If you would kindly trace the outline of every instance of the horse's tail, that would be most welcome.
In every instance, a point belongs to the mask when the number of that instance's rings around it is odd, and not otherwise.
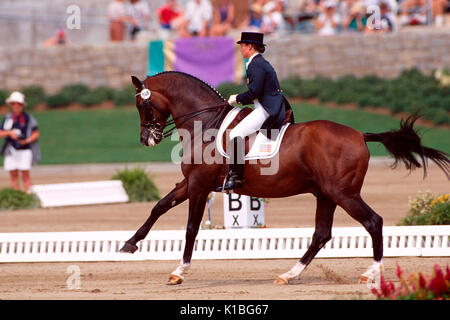
[[[420,137],[417,132],[413,127],[415,122],[421,116],[416,112],[408,117],[406,120],[402,119],[400,125],[400,129],[381,133],[364,133],[364,140],[367,142],[381,142],[394,157],[395,161],[391,167],[395,168],[401,160],[409,171],[423,166],[425,178],[427,172],[427,160],[430,159],[438,165],[444,172],[450,181],[450,161],[447,153],[431,148],[426,147],[422,145]],[[420,157],[422,164],[418,161],[414,154],[415,153]]]

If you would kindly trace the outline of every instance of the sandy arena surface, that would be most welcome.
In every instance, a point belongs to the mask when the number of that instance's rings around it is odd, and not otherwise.
[[[275,300],[308,299],[374,299],[367,286],[357,283],[358,277],[373,261],[369,258],[333,259],[316,258],[304,272],[299,280],[288,286],[276,286],[272,284],[276,276],[287,271],[296,263],[296,259],[244,260],[195,260],[183,284],[178,286],[166,286],[167,277],[177,266],[177,261],[165,261],[70,263],[9,263],[0,265],[0,299],[165,299],[169,300],[188,299],[233,299],[248,300],[271,299]],[[90,231],[111,230],[136,230],[146,219],[155,203],[119,204],[11,211],[0,211],[0,232]],[[362,193],[364,200],[384,218],[384,225],[394,226],[408,211],[408,197],[417,195],[417,191],[430,191],[435,194],[448,193],[450,185],[444,174],[435,166],[431,164],[427,179],[423,180],[423,172],[418,170],[410,174],[404,169],[390,170],[388,160],[374,158],[368,171]],[[314,227],[315,198],[311,195],[300,195],[282,199],[272,199],[265,211],[265,222],[269,228]],[[114,172],[123,165],[82,165],[78,166],[38,166],[32,170],[33,184],[40,184],[102,180],[109,179]],[[396,280],[395,271],[396,263],[400,264],[406,273],[419,270],[430,274],[435,263],[444,266],[450,262],[449,258],[436,257],[428,258],[385,258],[386,278]],[[149,164],[148,168],[152,173],[162,196],[169,192],[182,177],[180,172],[171,165]],[[154,230],[185,229],[187,218],[187,201],[164,214],[155,225]],[[68,278],[67,267],[76,264],[81,270],[81,289],[69,290],[66,284]],[[222,196],[217,193],[213,208],[213,225],[223,226]],[[338,207],[335,215],[334,226],[361,226]],[[0,189],[9,185],[9,179],[3,169],[0,173]],[[204,221],[209,216],[205,212]]]

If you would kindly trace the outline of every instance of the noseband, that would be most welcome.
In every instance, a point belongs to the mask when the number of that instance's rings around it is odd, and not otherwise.
[[[143,105],[146,111],[149,110],[151,120],[140,124],[141,126],[146,128],[150,134],[152,134],[155,139],[161,140],[170,136],[173,134],[176,128],[175,121],[184,118],[178,125],[179,127],[187,121],[204,113],[224,108],[229,105],[227,102],[217,105],[207,107],[201,110],[192,112],[173,118],[167,122],[165,126],[161,125],[157,120],[153,112],[153,108],[157,110],[160,114],[164,115],[164,112],[151,101],[150,100],[151,95],[151,91],[145,87],[144,81],[142,82],[143,90],[139,93],[136,94],[136,96],[140,95],[143,101]],[[175,125],[175,126],[169,129],[165,132],[162,131],[167,127],[171,125]]]

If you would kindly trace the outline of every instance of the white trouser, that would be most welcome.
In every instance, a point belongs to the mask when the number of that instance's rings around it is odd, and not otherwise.
[[[230,139],[237,137],[243,138],[259,130],[263,124],[267,119],[270,116],[265,110],[258,100],[255,100],[254,105],[255,109],[248,115],[235,127],[231,130],[230,135]]]

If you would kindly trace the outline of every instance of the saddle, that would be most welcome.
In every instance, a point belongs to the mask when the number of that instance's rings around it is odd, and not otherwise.
[[[267,137],[261,130],[245,138],[245,155],[244,159],[247,160],[268,159],[273,157],[278,153],[284,133],[291,122],[292,110],[290,109],[285,112],[285,119],[281,128],[278,134],[274,136]],[[229,141],[229,132],[247,116],[253,111],[252,109],[247,107],[242,109],[238,108],[234,108],[227,114],[222,123],[219,130],[216,142],[216,146],[219,153],[225,158],[229,158],[229,152],[226,152]]]

